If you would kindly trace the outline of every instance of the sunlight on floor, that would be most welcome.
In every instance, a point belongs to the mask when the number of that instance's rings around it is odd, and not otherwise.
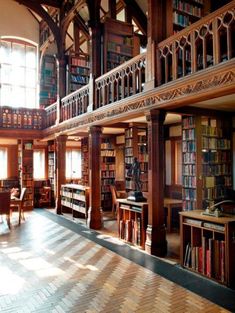
[[[1,295],[8,294],[16,294],[21,291],[25,283],[25,280],[15,274],[6,267],[2,266],[0,266],[0,278],[1,276],[0,283],[0,293]]]

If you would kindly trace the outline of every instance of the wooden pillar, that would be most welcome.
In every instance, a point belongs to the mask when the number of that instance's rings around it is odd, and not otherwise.
[[[108,2],[109,7],[109,11],[108,16],[111,18],[116,19],[116,1],[110,0],[109,0],[109,4]]]
[[[64,55],[60,57],[58,57],[57,62],[57,100],[60,99],[62,99],[66,94],[66,61]]]
[[[91,22],[90,20],[89,25],[89,31],[91,40],[90,44],[90,48],[91,66],[91,72],[95,78],[101,76],[101,23],[99,22]]]
[[[157,81],[157,74],[158,70],[157,57],[157,53],[156,48],[158,43],[165,39],[166,35],[166,21],[165,21],[167,13],[167,8],[164,0],[148,0],[148,14],[147,45],[146,76],[145,91],[156,87]]]
[[[88,212],[88,219],[87,223],[90,228],[95,229],[100,229],[103,223],[102,221],[101,198],[101,180],[100,169],[101,147],[101,138],[102,130],[100,126],[91,126],[89,130],[89,173],[90,195],[90,206]]]
[[[56,138],[56,213],[58,214],[62,214],[61,209],[61,197],[60,193],[61,185],[66,183],[66,144],[67,136],[65,135],[61,135]]]
[[[148,191],[149,195],[148,200],[148,224],[146,233],[146,237],[145,250],[150,254],[159,256],[163,256],[167,253],[167,249],[166,232],[164,222],[164,172],[164,153],[163,155],[164,147],[163,124],[165,117],[165,112],[160,110],[151,110],[146,116],[148,124],[148,144],[149,160],[148,183]]]

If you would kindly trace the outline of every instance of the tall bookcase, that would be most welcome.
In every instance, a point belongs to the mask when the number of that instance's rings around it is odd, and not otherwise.
[[[119,65],[132,58],[138,50],[134,49],[134,38],[133,25],[125,22],[115,20],[110,18],[106,18],[103,25],[103,60],[104,58],[103,67],[103,74],[115,68]]]
[[[69,55],[68,61],[67,82],[67,94],[68,94],[76,90],[89,83],[89,76],[90,72],[89,63],[89,56],[84,54],[80,54],[78,55]]]
[[[52,205],[54,204],[55,200],[55,163],[56,162],[55,157],[55,143],[54,141],[50,141],[48,145],[48,179],[50,183],[51,191],[51,201]]]
[[[183,118],[182,142],[183,160],[182,172],[183,176],[182,182],[183,188],[183,210],[193,210],[197,208],[205,208],[210,204],[212,204],[221,200],[226,196],[226,190],[232,188],[232,168],[231,141],[229,127],[228,123],[219,118],[199,116],[189,116]]]
[[[44,108],[51,104],[55,102],[57,98],[57,83],[56,66],[56,62],[54,57],[50,55],[45,55],[43,59],[41,75],[40,84],[40,105],[43,109]]]
[[[25,197],[24,206],[26,209],[31,210],[33,207],[34,193],[33,172],[33,140],[21,140],[18,145],[18,158],[19,172],[20,182],[21,188],[26,187],[26,193]]]
[[[89,159],[88,146],[89,148],[88,141],[88,137],[85,137],[81,139],[81,163],[82,179],[81,181],[83,186],[89,186]]]
[[[114,138],[108,137],[106,138],[102,138],[101,149],[101,201],[103,210],[107,210],[111,209],[112,205],[112,198],[110,190],[110,185],[113,185],[115,181],[115,157],[116,155],[114,143]]]
[[[125,130],[125,173],[126,189],[130,191],[134,189],[134,184],[131,176],[127,175],[135,157],[137,158],[140,164],[141,173],[140,177],[142,190],[144,192],[148,192],[148,159],[147,136],[147,129],[145,124],[132,124],[129,128]]]

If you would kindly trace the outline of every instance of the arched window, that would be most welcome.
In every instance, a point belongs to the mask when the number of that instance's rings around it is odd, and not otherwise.
[[[37,62],[37,47],[27,42],[10,38],[2,38],[0,41],[0,106],[6,106],[19,107],[34,108],[38,108],[38,94],[37,87],[38,83]]]

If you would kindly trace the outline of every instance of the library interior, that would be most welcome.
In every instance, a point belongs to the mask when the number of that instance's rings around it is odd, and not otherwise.
[[[235,312],[235,40],[235,0],[48,0],[0,0],[0,259],[6,270],[0,264],[0,277],[10,284],[15,274],[18,280],[14,297],[7,294],[7,284],[0,283],[0,309],[17,313],[23,302],[19,292],[24,291],[28,312],[196,312]],[[37,276],[38,287],[26,252],[44,258],[40,265],[48,264],[48,272]],[[48,286],[42,302],[35,298],[37,292],[45,293],[43,286]],[[137,274],[148,279],[143,282]],[[129,273],[123,272],[125,267],[129,269]]]

